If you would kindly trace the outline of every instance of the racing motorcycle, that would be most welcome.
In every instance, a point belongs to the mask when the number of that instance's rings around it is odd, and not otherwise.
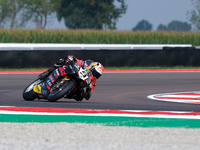
[[[69,94],[76,88],[80,86],[84,88],[85,87],[86,87],[90,84],[89,75],[89,69],[87,69],[84,65],[80,66],[77,62],[73,62],[71,63],[63,66],[56,69],[48,76],[44,79],[42,80],[38,79],[33,82],[25,88],[22,95],[23,95],[24,100],[28,101],[32,101],[36,99],[46,99],[50,102],[54,102],[62,98],[68,98]],[[41,92],[41,88],[42,89],[44,85],[47,85],[49,90],[47,90],[45,94]],[[57,76],[56,80],[52,78],[53,76],[51,75]],[[52,84],[51,88],[49,85],[51,85]]]

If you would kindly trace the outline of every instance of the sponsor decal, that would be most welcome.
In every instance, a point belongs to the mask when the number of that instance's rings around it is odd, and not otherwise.
[[[46,86],[48,90],[50,90],[50,86],[46,83]]]
[[[41,84],[41,94],[46,95],[47,95],[47,90],[45,86],[45,84]],[[49,89],[48,86],[47,88]],[[49,83],[51,83],[50,81]]]
[[[78,71],[80,68],[80,67],[76,62],[74,66]]]
[[[51,84],[50,80],[47,80],[47,84],[50,88],[52,86],[52,82]]]
[[[48,78],[49,78],[52,83],[56,82],[55,81],[55,80],[51,74]]]
[[[155,100],[170,102],[186,103],[193,104],[200,104],[200,91],[193,91],[191,92],[183,92],[169,93],[165,93],[159,94],[149,95],[148,98]]]
[[[72,66],[70,64],[68,65],[71,70],[72,68]]]
[[[60,74],[58,69],[56,69],[57,76],[61,75]]]
[[[84,68],[86,69],[89,74],[90,72],[89,67],[87,66]]]
[[[60,74],[57,68],[54,72],[54,75],[56,79],[57,79]]]
[[[65,69],[64,71],[65,66],[59,68],[61,75],[61,76],[66,75]]]

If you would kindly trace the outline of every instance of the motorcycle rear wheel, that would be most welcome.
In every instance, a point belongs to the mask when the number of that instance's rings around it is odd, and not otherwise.
[[[66,94],[74,87],[75,83],[71,80],[67,81],[67,79],[60,88],[59,86],[59,88],[52,91],[51,92],[48,96],[47,99],[49,102],[54,102],[61,98]]]

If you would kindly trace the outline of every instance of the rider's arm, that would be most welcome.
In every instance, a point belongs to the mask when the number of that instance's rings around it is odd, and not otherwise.
[[[72,55],[68,55],[67,57],[63,59],[64,58],[62,58],[54,64],[54,68],[56,68],[60,67],[64,65],[66,65],[72,62],[76,62],[77,58]]]

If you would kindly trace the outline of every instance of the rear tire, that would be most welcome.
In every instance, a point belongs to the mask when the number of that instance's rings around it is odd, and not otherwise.
[[[34,92],[33,91],[33,86],[38,83],[41,82],[38,78],[37,80],[36,80],[26,87],[24,91],[23,92],[22,97],[23,95],[24,100],[28,101],[32,101],[37,98]]]
[[[74,87],[75,83],[71,80],[68,81],[66,80],[63,85],[59,88],[54,90],[48,95],[47,100],[50,102],[54,102],[61,98],[66,94]]]

